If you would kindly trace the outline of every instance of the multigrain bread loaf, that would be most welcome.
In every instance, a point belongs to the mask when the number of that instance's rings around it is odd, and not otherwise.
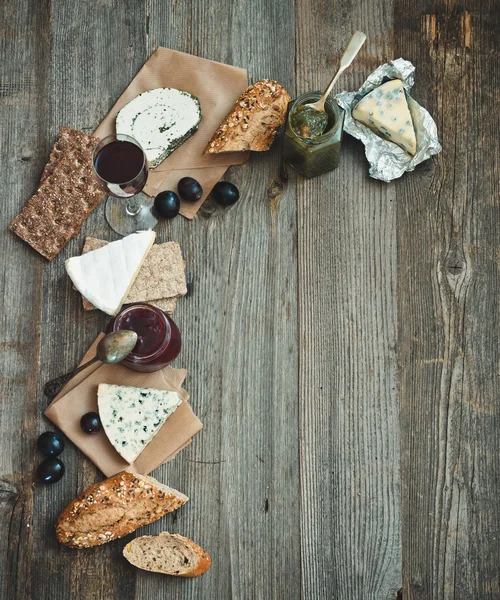
[[[133,565],[144,570],[182,577],[199,577],[211,567],[211,559],[208,553],[190,539],[178,534],[171,534],[167,532],[162,532],[155,536],[145,536],[139,537],[127,544],[123,551],[123,555]]]
[[[56,536],[59,542],[74,548],[86,548],[100,545],[124,536],[145,525],[153,522],[183,505],[188,499],[185,495],[160,483],[151,477],[123,471],[92,486],[67,505],[58,518],[56,525]]]
[[[284,123],[288,104],[291,99],[288,93],[278,82],[271,80],[260,80],[245,90],[214,134],[204,150],[203,154],[209,154],[240,151],[265,151],[270,148],[280,127]]]

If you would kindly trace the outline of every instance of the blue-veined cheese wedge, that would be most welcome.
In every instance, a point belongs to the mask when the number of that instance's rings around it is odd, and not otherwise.
[[[168,418],[181,403],[181,398],[176,392],[146,388],[139,388],[107,384],[98,384],[98,407],[100,419],[104,430],[109,440],[119,454],[130,464],[136,459],[150,442]]]
[[[412,120],[402,83],[398,78],[383,84],[362,98],[352,112],[353,118],[362,123],[388,140],[397,144],[410,154],[414,155],[416,151],[416,138]]]
[[[150,169],[157,166],[192,135],[197,129],[202,117],[200,102],[197,98],[187,92],[171,88],[158,88],[144,92],[136,97],[122,108],[117,115],[116,122],[116,132],[131,136],[139,142],[147,157]]]

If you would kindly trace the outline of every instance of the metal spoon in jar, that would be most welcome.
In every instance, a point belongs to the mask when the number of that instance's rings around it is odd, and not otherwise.
[[[120,362],[130,354],[137,342],[137,333],[129,330],[122,330],[105,335],[99,342],[96,351],[96,356],[84,364],[70,372],[56,378],[48,382],[44,387],[44,393],[48,398],[53,399],[72,378],[92,364],[98,361],[108,364],[115,364]]]
[[[356,31],[352,36],[341,58],[339,69],[318,101],[306,104],[302,107],[297,108],[301,111],[300,119],[296,116],[296,122],[299,121],[298,128],[304,132],[308,131],[306,123],[309,115],[309,119],[314,122],[314,126],[315,132],[314,137],[321,135],[325,130],[328,123],[328,116],[325,110],[325,102],[337,80],[344,70],[348,68],[358,53],[365,41],[367,36],[363,32]],[[301,137],[313,137],[309,135],[301,135]]]

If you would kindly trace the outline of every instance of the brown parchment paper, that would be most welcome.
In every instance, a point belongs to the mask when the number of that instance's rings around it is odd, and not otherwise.
[[[181,386],[187,374],[186,369],[176,369],[169,367],[154,373],[138,373],[120,365],[110,365],[94,364],[71,380],[45,411],[45,415],[71,439],[94,463],[108,477],[123,470],[147,474],[160,465],[169,460],[190,443],[192,438],[202,427],[202,423],[194,414],[188,402],[189,396]],[[97,387],[99,383],[106,383],[139,387],[147,387],[175,391],[180,395],[182,402],[133,464],[129,465],[115,450],[103,431],[93,434],[86,434],[81,430],[80,419],[83,414],[92,411],[97,412]],[[92,345],[82,360],[80,365],[94,356],[96,347],[103,334],[101,334]]]
[[[153,197],[160,191],[170,189],[176,192],[179,179],[185,176],[191,176],[199,181],[203,189],[203,196],[197,203],[181,202],[181,214],[187,218],[192,219],[215,184],[223,175],[229,166],[246,162],[250,153],[226,153],[218,155],[202,155],[203,151],[214,132],[247,86],[248,82],[246,70],[165,48],[159,47],[151,56],[95,131],[93,135],[102,138],[115,132],[115,123],[116,115],[121,108],[139,94],[149,90],[161,87],[171,87],[189,92],[200,99],[202,118],[198,131],[168,157],[157,168],[150,170],[144,192]]]

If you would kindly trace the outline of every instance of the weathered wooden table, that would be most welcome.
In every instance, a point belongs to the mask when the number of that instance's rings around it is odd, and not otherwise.
[[[68,1],[6,0],[0,6],[1,81],[0,88],[2,239],[1,253],[0,402],[1,443],[0,464],[1,555],[0,592],[2,599],[66,600],[186,598],[219,599],[373,599],[500,598],[500,524],[499,271],[499,8],[495,1],[378,0],[329,3],[325,0],[184,1]],[[193,282],[191,296],[179,303],[175,318],[184,333],[184,350],[175,364],[190,369],[187,387],[205,428],[185,451],[154,475],[191,496],[188,506],[145,529],[179,531],[204,545],[213,556],[213,569],[199,580],[178,580],[136,570],[121,558],[122,541],[86,551],[71,551],[56,544],[52,523],[65,503],[102,475],[70,442],[64,454],[67,472],[62,482],[49,488],[33,484],[33,473],[40,459],[35,447],[37,434],[52,427],[43,418],[42,382],[72,367],[106,321],[104,314],[85,314],[64,270],[64,259],[79,252],[85,232],[114,240],[99,206],[80,234],[50,265],[6,229],[35,187],[55,134],[62,124],[92,131],[153,50],[160,45],[247,68],[251,80],[274,77],[295,94],[325,86],[353,29],[364,30],[370,38],[352,69],[342,77],[341,87],[354,90],[378,64],[403,55],[417,66],[416,98],[435,116],[444,150],[439,156],[390,185],[369,178],[362,145],[346,135],[340,169],[310,182],[282,169],[279,146],[228,172],[227,178],[238,185],[244,198],[231,209],[204,210],[192,223],[180,217],[157,228],[159,239],[180,241]]]

